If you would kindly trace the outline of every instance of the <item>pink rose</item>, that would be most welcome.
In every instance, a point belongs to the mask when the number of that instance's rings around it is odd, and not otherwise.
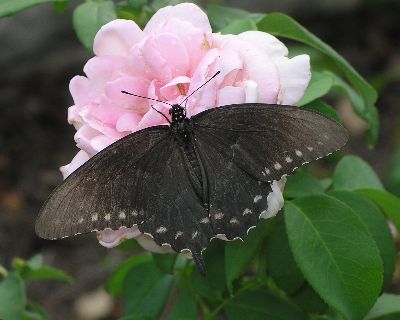
[[[147,127],[166,123],[165,119],[151,108],[152,104],[161,112],[168,115],[168,105],[122,94],[121,90],[172,103],[179,103],[190,93],[199,87],[218,70],[221,74],[192,96],[187,103],[188,116],[192,116],[207,109],[229,104],[251,102],[287,104],[295,104],[303,95],[311,76],[309,59],[309,55],[300,55],[289,59],[286,46],[273,36],[262,32],[250,31],[237,35],[224,35],[213,33],[206,14],[194,4],[184,3],[160,9],[151,19],[143,31],[133,21],[120,19],[112,21],[101,28],[95,38],[93,47],[95,56],[88,61],[84,68],[85,76],[75,76],[69,84],[74,103],[68,110],[68,120],[77,130],[74,138],[80,150],[71,163],[61,168],[64,178],[96,153],[122,137],[136,131]],[[152,239],[140,233],[135,226],[114,231],[106,230],[98,233],[99,242],[106,247],[113,247],[127,238],[135,238],[149,251],[164,252],[171,249],[158,247]],[[271,202],[266,218],[275,215],[283,205],[282,193],[284,182],[274,184],[273,193],[269,198]]]

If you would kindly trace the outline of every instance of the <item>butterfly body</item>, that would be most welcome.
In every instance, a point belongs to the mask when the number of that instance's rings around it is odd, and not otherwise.
[[[303,164],[322,157],[339,149],[347,140],[347,134],[341,125],[312,111],[290,106],[258,104],[226,105],[205,111],[187,119],[184,108],[174,104],[170,110],[171,120],[170,126],[155,126],[131,134],[117,141],[91,158],[67,178],[52,194],[42,208],[36,223],[36,231],[42,238],[55,239],[87,232],[137,226],[141,232],[152,236],[157,244],[171,246],[176,252],[191,253],[200,271],[206,273],[202,253],[212,238],[221,237],[231,240],[239,238],[243,239],[259,220],[274,215],[269,197],[273,194],[274,183]]]

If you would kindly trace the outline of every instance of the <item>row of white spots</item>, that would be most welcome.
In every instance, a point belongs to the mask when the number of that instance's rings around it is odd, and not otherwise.
[[[97,213],[93,214],[92,213],[91,220],[93,222],[99,221],[98,220],[99,217]],[[126,217],[126,215],[124,211],[120,211],[118,217],[120,218],[118,219],[124,220]],[[105,221],[110,221],[111,219],[111,213],[110,215],[109,213],[105,215],[104,218]],[[78,224],[82,224],[84,220],[83,217],[81,217],[78,222],[80,223]],[[133,213],[136,211],[133,211],[132,214],[133,216]]]

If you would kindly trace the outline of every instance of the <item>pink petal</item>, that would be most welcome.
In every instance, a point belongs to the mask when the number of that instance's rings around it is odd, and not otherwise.
[[[198,28],[202,30],[206,33],[211,34],[212,30],[207,16],[197,5],[189,3],[184,3],[174,6],[169,6],[162,8],[156,12],[147,24],[143,31],[147,34],[154,33],[159,33],[163,31],[169,20],[174,19],[190,22],[193,26]]]
[[[91,145],[96,152],[96,153],[102,150],[107,147],[119,139],[112,138],[104,135],[98,135],[91,140]]]
[[[136,225],[131,228],[122,228],[118,230],[112,230],[108,229],[101,231],[97,232],[97,236],[99,243],[103,246],[108,248],[112,248],[117,246],[125,240],[135,238],[141,235],[141,234],[137,226],[138,225]]]
[[[251,80],[247,80],[245,81],[244,81],[242,85],[243,85],[245,92],[245,103],[256,103],[258,99],[258,85],[255,81]]]
[[[69,89],[73,98],[75,104],[78,105],[84,105],[88,103],[89,103],[90,99],[88,94],[90,89],[90,85],[89,81],[86,77],[82,76],[76,76],[70,80]]]
[[[136,131],[136,126],[137,128],[138,124],[142,118],[142,115],[141,115],[137,113],[126,113],[119,118],[116,124],[116,129],[120,132],[131,132]]]
[[[80,115],[81,107],[75,105],[68,108],[68,123],[73,125],[77,131],[83,124],[83,120]]]
[[[279,103],[284,104],[292,105],[297,103],[301,98],[304,94],[305,90],[306,89],[311,78],[310,63],[310,59],[308,55],[300,55],[290,59],[284,58],[276,60],[276,62],[279,72],[281,86],[280,95],[280,99]]]
[[[245,102],[245,93],[242,87],[234,87],[228,86],[223,88],[218,91],[218,105],[220,106],[243,103]]]
[[[241,33],[237,36],[242,39],[250,42],[262,50],[273,60],[288,55],[288,50],[286,46],[279,40],[275,37],[267,33],[258,31],[249,31]]]
[[[158,113],[154,110],[153,109],[149,109],[149,110],[143,117],[139,123],[135,130],[137,131],[145,128],[155,126],[157,125],[168,124],[166,120],[163,117],[163,116]],[[168,109],[160,103],[157,104],[153,106],[155,108],[166,115],[168,115]]]
[[[92,145],[91,144],[91,140],[95,137],[101,134],[90,126],[86,124],[85,123],[75,134],[74,139],[76,143],[78,148],[85,151],[90,157],[97,153],[98,150],[94,149]]]
[[[151,252],[160,253],[164,253],[173,252],[173,251],[170,246],[161,246],[157,245],[153,239],[149,236],[144,234],[140,234],[136,239],[141,246],[146,250]]]
[[[118,106],[124,108],[137,111],[138,112],[144,112],[147,108],[147,103],[146,99],[122,93],[122,90],[138,95],[147,96],[147,92],[149,84],[149,81],[145,79],[136,77],[130,77],[124,76],[117,79],[113,81],[108,82],[105,88],[105,93],[108,99]]]
[[[62,174],[64,179],[65,179],[74,171],[84,163],[90,158],[88,154],[84,151],[80,150],[75,156],[70,163],[66,165],[59,168]]]
[[[144,35],[141,29],[137,25],[136,23],[130,20],[117,19],[108,23],[101,28],[97,34],[94,40],[93,51],[98,56],[105,56],[109,55],[120,56],[126,56],[131,48],[132,47],[143,39]]]
[[[183,95],[183,93],[179,91],[178,84],[186,85],[185,87],[189,87],[187,86],[191,81],[189,77],[183,76],[178,76],[172,80],[162,87],[160,89],[160,93],[164,98],[168,100],[172,100],[176,98],[178,96]],[[187,88],[186,89],[187,92]]]
[[[122,57],[108,56],[103,56],[99,57],[95,56],[87,61],[83,69],[85,73],[90,80],[98,82],[103,83],[109,80],[114,72],[122,65],[123,61]]]

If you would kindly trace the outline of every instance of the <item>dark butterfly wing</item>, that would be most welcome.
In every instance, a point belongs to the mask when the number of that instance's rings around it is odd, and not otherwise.
[[[191,185],[183,152],[171,134],[167,125],[149,128],[123,138],[97,154],[67,178],[54,192],[42,208],[36,223],[36,231],[39,236],[49,239],[55,239],[92,231],[130,227],[137,224],[141,232],[151,235],[158,245],[170,245],[177,252],[191,252],[200,269],[204,272],[204,266],[201,257],[201,250],[206,247],[213,234],[208,219],[208,214]]]
[[[254,104],[242,104],[240,105],[231,105],[208,110],[193,117],[192,120],[196,129],[196,135],[200,140],[203,135],[208,137],[208,143],[217,146],[218,150],[223,158],[230,161],[252,177],[260,181],[267,182],[278,180],[284,175],[288,174],[301,165],[325,156],[341,148],[346,142],[348,138],[347,131],[338,123],[325,117],[318,113],[298,107],[278,105]]]
[[[228,239],[241,238],[256,224],[260,216],[270,216],[268,197],[271,193],[272,181],[279,180],[285,175],[289,174],[296,168],[303,164],[327,155],[340,148],[347,140],[347,133],[341,125],[317,113],[296,107],[276,105],[246,104],[226,106],[206,111],[192,118],[194,130],[196,147],[200,152],[203,167],[206,173],[209,190],[209,213],[212,225],[215,233],[225,234]]]

